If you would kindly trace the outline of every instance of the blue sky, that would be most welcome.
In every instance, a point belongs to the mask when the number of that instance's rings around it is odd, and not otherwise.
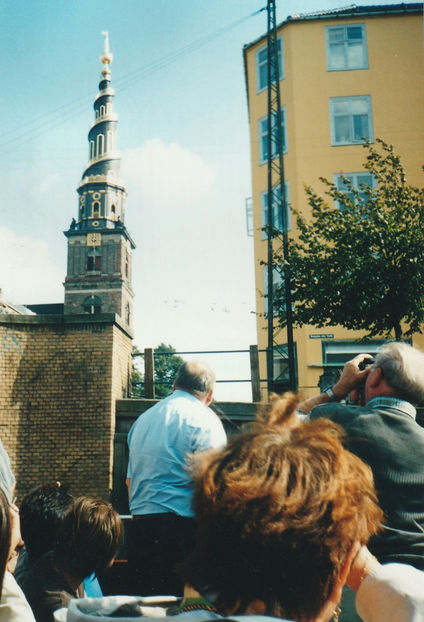
[[[62,233],[77,214],[77,187],[88,158],[87,133],[93,120],[92,105],[100,76],[103,30],[108,30],[114,59],[111,66],[112,84],[116,89],[115,108],[119,115],[118,145],[122,154],[122,177],[128,191],[126,223],[134,239],[135,342],[140,348],[153,347],[163,340],[180,350],[246,349],[255,341],[253,240],[246,235],[244,204],[250,193],[249,133],[241,47],[266,32],[265,0],[66,0],[0,0],[1,113],[0,146],[2,197],[0,204],[0,285],[6,298],[15,302],[62,302],[66,260],[66,240]],[[220,378],[248,378],[249,369],[247,356],[210,358]],[[278,20],[295,13],[347,5],[343,1],[277,1]],[[249,388],[242,384],[221,387],[216,394],[222,399],[249,398]]]

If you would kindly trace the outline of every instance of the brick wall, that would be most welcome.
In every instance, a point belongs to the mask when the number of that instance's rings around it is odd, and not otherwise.
[[[128,395],[132,340],[129,331],[113,313],[94,316],[20,316],[16,315],[0,316],[0,436],[10,456],[17,481],[17,495],[20,499],[33,485],[57,479],[69,483],[74,494],[98,495],[107,499],[111,488],[114,431],[115,425],[115,400]]]

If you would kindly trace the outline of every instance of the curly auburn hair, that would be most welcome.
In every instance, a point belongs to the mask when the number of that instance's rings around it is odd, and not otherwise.
[[[261,418],[246,431],[231,438],[225,448],[204,453],[199,457],[193,474],[194,486],[194,507],[198,525],[198,541],[196,549],[182,569],[183,578],[203,594],[217,594],[215,604],[221,612],[242,613],[253,600],[262,600],[266,607],[266,614],[293,619],[307,619],[315,617],[331,594],[347,553],[355,540],[365,544],[371,535],[378,531],[383,512],[378,508],[371,470],[360,459],[342,447],[342,428],[326,419],[301,423],[296,416],[297,396],[286,393],[282,398],[275,400]]]

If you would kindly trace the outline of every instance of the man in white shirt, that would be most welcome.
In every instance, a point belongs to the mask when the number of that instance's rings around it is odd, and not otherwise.
[[[189,468],[191,456],[208,449],[223,446],[226,442],[226,436],[223,426],[216,414],[208,407],[212,400],[216,374],[207,365],[193,361],[183,363],[178,372],[173,393],[141,415],[133,425],[128,436],[129,458],[127,477],[131,512],[133,520],[128,531],[127,545],[128,559],[134,582],[134,590],[141,594],[181,593],[182,585],[175,573],[175,566],[183,560],[194,544],[195,526],[191,504],[192,492]]]

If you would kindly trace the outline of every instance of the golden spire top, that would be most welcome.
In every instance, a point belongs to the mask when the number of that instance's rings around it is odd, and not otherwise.
[[[109,46],[109,35],[108,31],[102,31],[102,35],[105,37],[104,42],[104,51],[99,60],[103,63],[104,67],[102,71],[103,78],[107,78],[110,74],[110,71],[108,65],[113,61],[113,55],[110,51]]]

